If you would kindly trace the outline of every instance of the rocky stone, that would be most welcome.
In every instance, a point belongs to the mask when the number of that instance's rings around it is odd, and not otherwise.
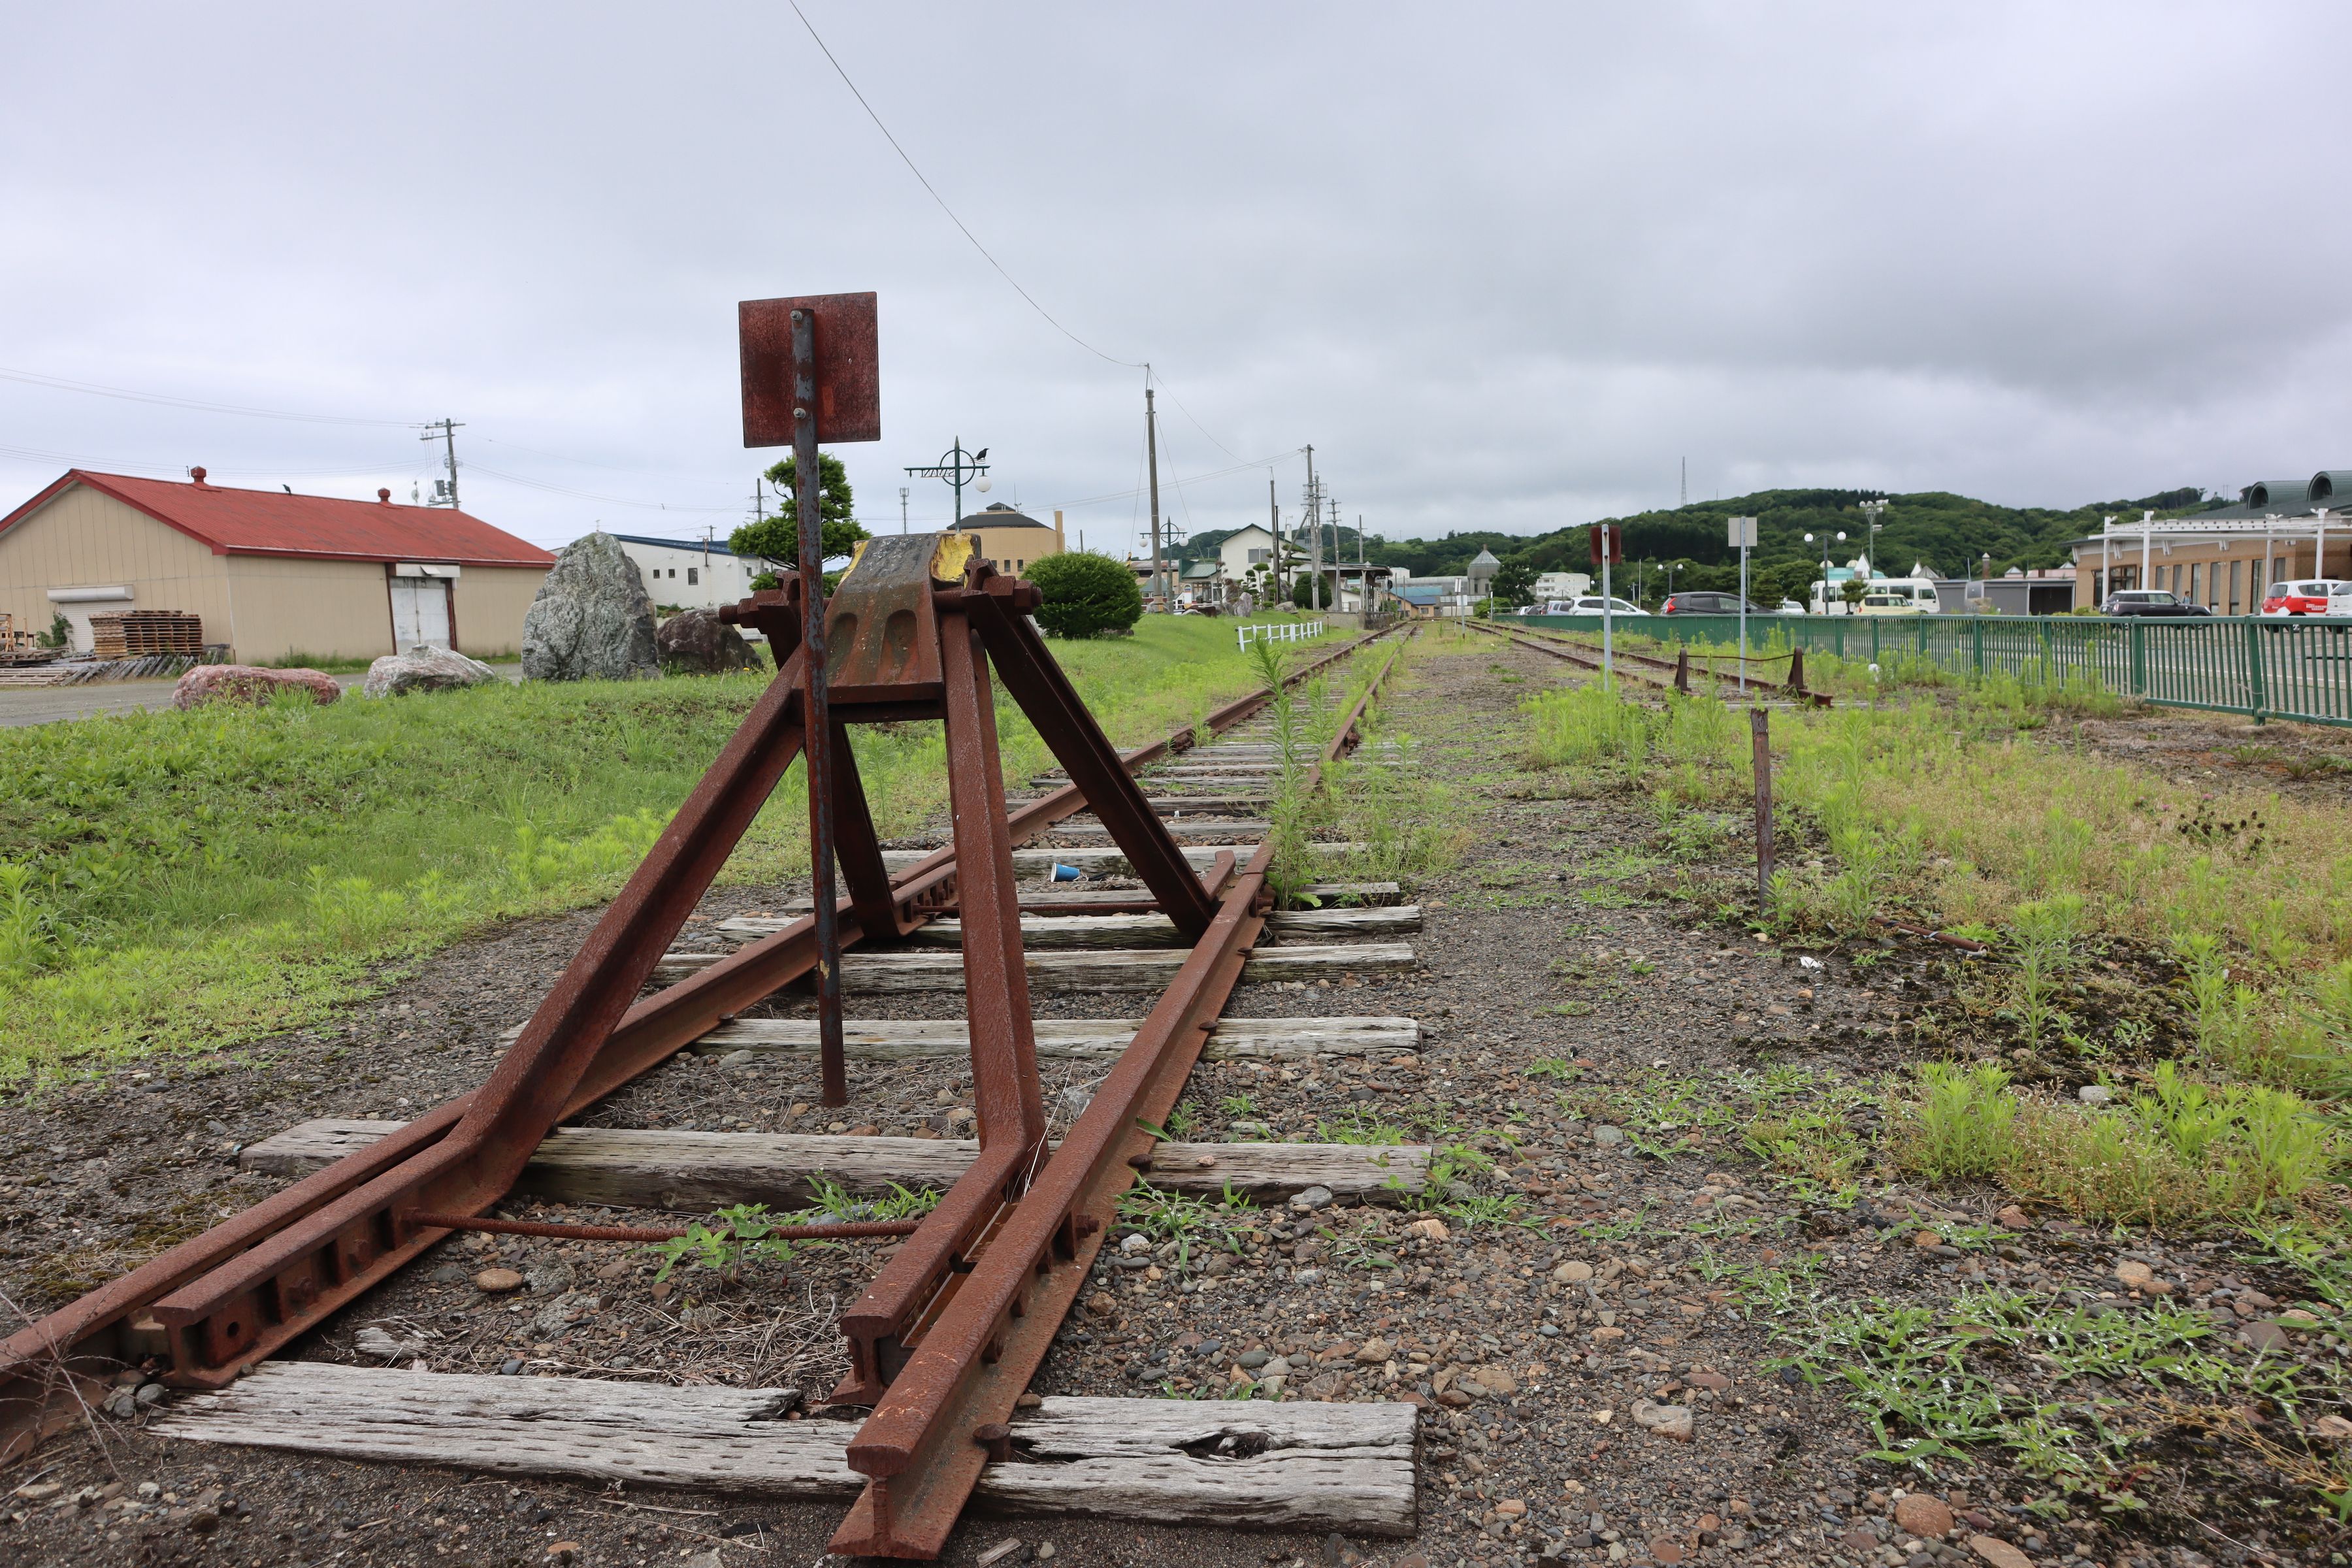
[[[1009,1538],[983,1551],[975,1559],[976,1568],[992,1568],[1000,1563],[1018,1563],[1027,1560],[1029,1554],[1027,1545],[1017,1538]]]
[[[1089,1313],[1098,1318],[1108,1317],[1118,1312],[1118,1305],[1116,1298],[1108,1292],[1098,1290],[1087,1298],[1086,1305]]]
[[[1969,1546],[1990,1568],[2032,1568],[2031,1559],[2020,1549],[1997,1538],[1981,1533],[1969,1537]]]
[[[1450,1230],[1442,1220],[1433,1216],[1424,1216],[1410,1223],[1406,1227],[1406,1235],[1410,1237],[1425,1240],[1441,1241],[1450,1239]]]
[[[1956,1521],[1951,1509],[1939,1500],[1924,1494],[1913,1493],[1896,1500],[1892,1515],[1897,1526],[1911,1534],[1927,1540],[1940,1539],[1950,1531]]]
[[[1385,1339],[1376,1335],[1364,1342],[1355,1352],[1354,1359],[1358,1363],[1368,1366],[1381,1365],[1394,1354],[1393,1349]]]
[[[376,698],[452,689],[482,684],[497,679],[496,672],[488,666],[453,650],[420,645],[405,652],[379,658],[372,663],[361,687],[364,697]]]
[[[174,686],[173,706],[185,710],[217,701],[265,702],[280,691],[306,691],[320,707],[338,701],[341,689],[331,677],[313,668],[278,669],[236,664],[196,666],[181,676]]]
[[[572,1264],[559,1254],[548,1253],[530,1260],[524,1270],[526,1279],[534,1292],[549,1295],[558,1294],[572,1289],[577,1282],[577,1274]]]
[[[354,1348],[362,1354],[387,1358],[411,1356],[420,1353],[424,1347],[420,1341],[398,1339],[379,1323],[362,1326],[355,1334]]]
[[[2077,1091],[2077,1099],[2082,1103],[2094,1106],[2105,1105],[2113,1101],[2113,1090],[2103,1085],[2083,1085]]]
[[[618,541],[599,530],[563,548],[524,616],[522,660],[525,678],[537,680],[625,679],[653,677],[659,673],[653,610],[637,565],[626,555]]]
[[[1681,1442],[1691,1441],[1694,1430],[1693,1414],[1686,1406],[1657,1404],[1646,1399],[1636,1399],[1631,1408],[1631,1415],[1636,1425],[1659,1436]]]
[[[1517,1393],[1519,1385],[1517,1377],[1507,1369],[1498,1365],[1477,1368],[1475,1375],[1477,1382],[1489,1394],[1507,1397]]]
[[[1579,1283],[1591,1280],[1594,1275],[1593,1266],[1587,1262],[1573,1259],[1563,1262],[1551,1271],[1550,1277],[1556,1283]]]
[[[2153,1277],[2153,1269],[2146,1263],[2134,1259],[2125,1259],[2115,1265],[2114,1277],[2126,1287],[2135,1289],[2146,1285]]]
[[[134,1396],[134,1405],[141,1409],[150,1409],[164,1402],[168,1396],[168,1391],[161,1382],[151,1382],[140,1385]]]
[[[720,621],[715,609],[690,609],[667,618],[656,630],[657,654],[664,668],[696,673],[720,673],[762,668],[759,655],[735,627]]]
[[[2005,1206],[1999,1211],[1996,1216],[1997,1222],[2005,1228],[2015,1230],[2030,1229],[2032,1222],[2021,1207],[2013,1204]]]
[[[1682,1543],[1670,1538],[1660,1538],[1648,1542],[1648,1550],[1653,1559],[1659,1563],[1671,1564],[1680,1563],[1685,1560],[1685,1549]]]
[[[1591,1135],[1593,1142],[1600,1145],[1612,1146],[1622,1144],[1627,1140],[1627,1134],[1618,1127],[1607,1125],[1594,1127]]]
[[[1288,1207],[1298,1212],[1315,1212],[1329,1206],[1334,1202],[1334,1194],[1327,1186],[1314,1185],[1304,1189],[1292,1196],[1288,1202]]]
[[[501,1294],[520,1289],[525,1282],[523,1274],[509,1268],[499,1267],[483,1269],[475,1275],[473,1282],[478,1289],[488,1294]]]
[[[2276,1322],[2268,1321],[2253,1321],[2242,1325],[2239,1332],[2242,1341],[2253,1349],[2263,1352],[2285,1350],[2292,1341],[2287,1331]]]
[[[1927,1249],[1937,1247],[1943,1245],[1942,1237],[1933,1230],[1923,1229],[1916,1232],[1910,1240],[1915,1248]]]

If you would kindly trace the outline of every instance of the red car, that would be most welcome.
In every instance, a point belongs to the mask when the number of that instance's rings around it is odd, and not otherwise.
[[[2265,616],[2329,615],[2331,598],[2352,597],[2352,581],[2317,579],[2278,583],[2263,603],[2261,613]],[[2345,606],[2339,606],[2337,613],[2343,613]]]

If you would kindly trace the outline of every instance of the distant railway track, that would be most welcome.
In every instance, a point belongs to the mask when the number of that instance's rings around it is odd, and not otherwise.
[[[1821,707],[1832,706],[1830,695],[1807,689],[1802,684],[1802,650],[1792,650],[1790,679],[1780,682],[1749,674],[1743,683],[1737,669],[1727,672],[1703,661],[1695,668],[1686,648],[1672,660],[1616,648],[1610,655],[1619,673],[1657,688],[1688,693],[1693,674],[1711,681],[1719,689],[1746,688],[1784,701]],[[1590,644],[1539,635],[1472,619],[1462,624],[1541,653],[1598,672],[1604,668],[1601,651]]]

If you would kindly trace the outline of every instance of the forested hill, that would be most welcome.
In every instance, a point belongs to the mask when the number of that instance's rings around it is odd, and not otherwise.
[[[1727,544],[1728,518],[1749,514],[1759,519],[1759,547],[1750,553],[1756,597],[1799,597],[1819,574],[1822,539],[1843,530],[1849,536],[1842,546],[1831,537],[1831,559],[1840,565],[1864,548],[1867,529],[1859,503],[1881,492],[1841,489],[1780,489],[1601,521],[1623,524],[1626,562],[1679,563],[1675,585],[1704,588],[1737,585],[1737,552]],[[2174,516],[2209,504],[2199,489],[2181,489],[2147,497],[2091,504],[2070,510],[2006,507],[1940,491],[1888,496],[1874,564],[1893,574],[1906,574],[1917,562],[1946,576],[1976,575],[1988,553],[1994,572],[2065,564],[2068,542],[2098,531],[2106,515],[2137,519],[2146,509]],[[1580,523],[1535,537],[1475,530],[1450,533],[1441,540],[1371,541],[1370,559],[1423,575],[1461,574],[1481,548],[1490,550],[1507,566],[1577,570],[1589,566],[1588,524]]]

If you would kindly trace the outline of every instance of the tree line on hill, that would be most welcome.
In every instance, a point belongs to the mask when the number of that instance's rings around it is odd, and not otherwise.
[[[1820,574],[1825,540],[1831,564],[1842,566],[1867,548],[1868,527],[1860,504],[1884,493],[1855,489],[1773,489],[1601,521],[1623,526],[1625,568],[1613,584],[1620,596],[1632,598],[1638,579],[1643,597],[1654,604],[1664,595],[1670,576],[1675,589],[1735,591],[1738,583],[1738,552],[1728,544],[1727,519],[1739,515],[1758,517],[1759,544],[1750,552],[1750,596],[1760,603],[1805,598]],[[1887,496],[1872,564],[1887,574],[1906,574],[1917,563],[1948,578],[2059,566],[2070,562],[2069,542],[2097,532],[2108,514],[2137,521],[2144,510],[2177,517],[2214,504],[2200,488],[2179,488],[2153,495],[2067,509],[2013,508],[1940,491]],[[1462,575],[1481,549],[1491,551],[1503,564],[1496,577],[1497,598],[1521,604],[1538,573],[1590,569],[1589,524],[1580,523],[1536,536],[1473,530],[1450,532],[1441,539],[1392,542],[1372,535],[1364,545],[1368,560],[1423,576]],[[1199,533],[1183,547],[1189,556],[1205,559],[1234,530]],[[1326,529],[1326,560],[1338,542],[1349,563],[1357,559],[1353,529]]]

